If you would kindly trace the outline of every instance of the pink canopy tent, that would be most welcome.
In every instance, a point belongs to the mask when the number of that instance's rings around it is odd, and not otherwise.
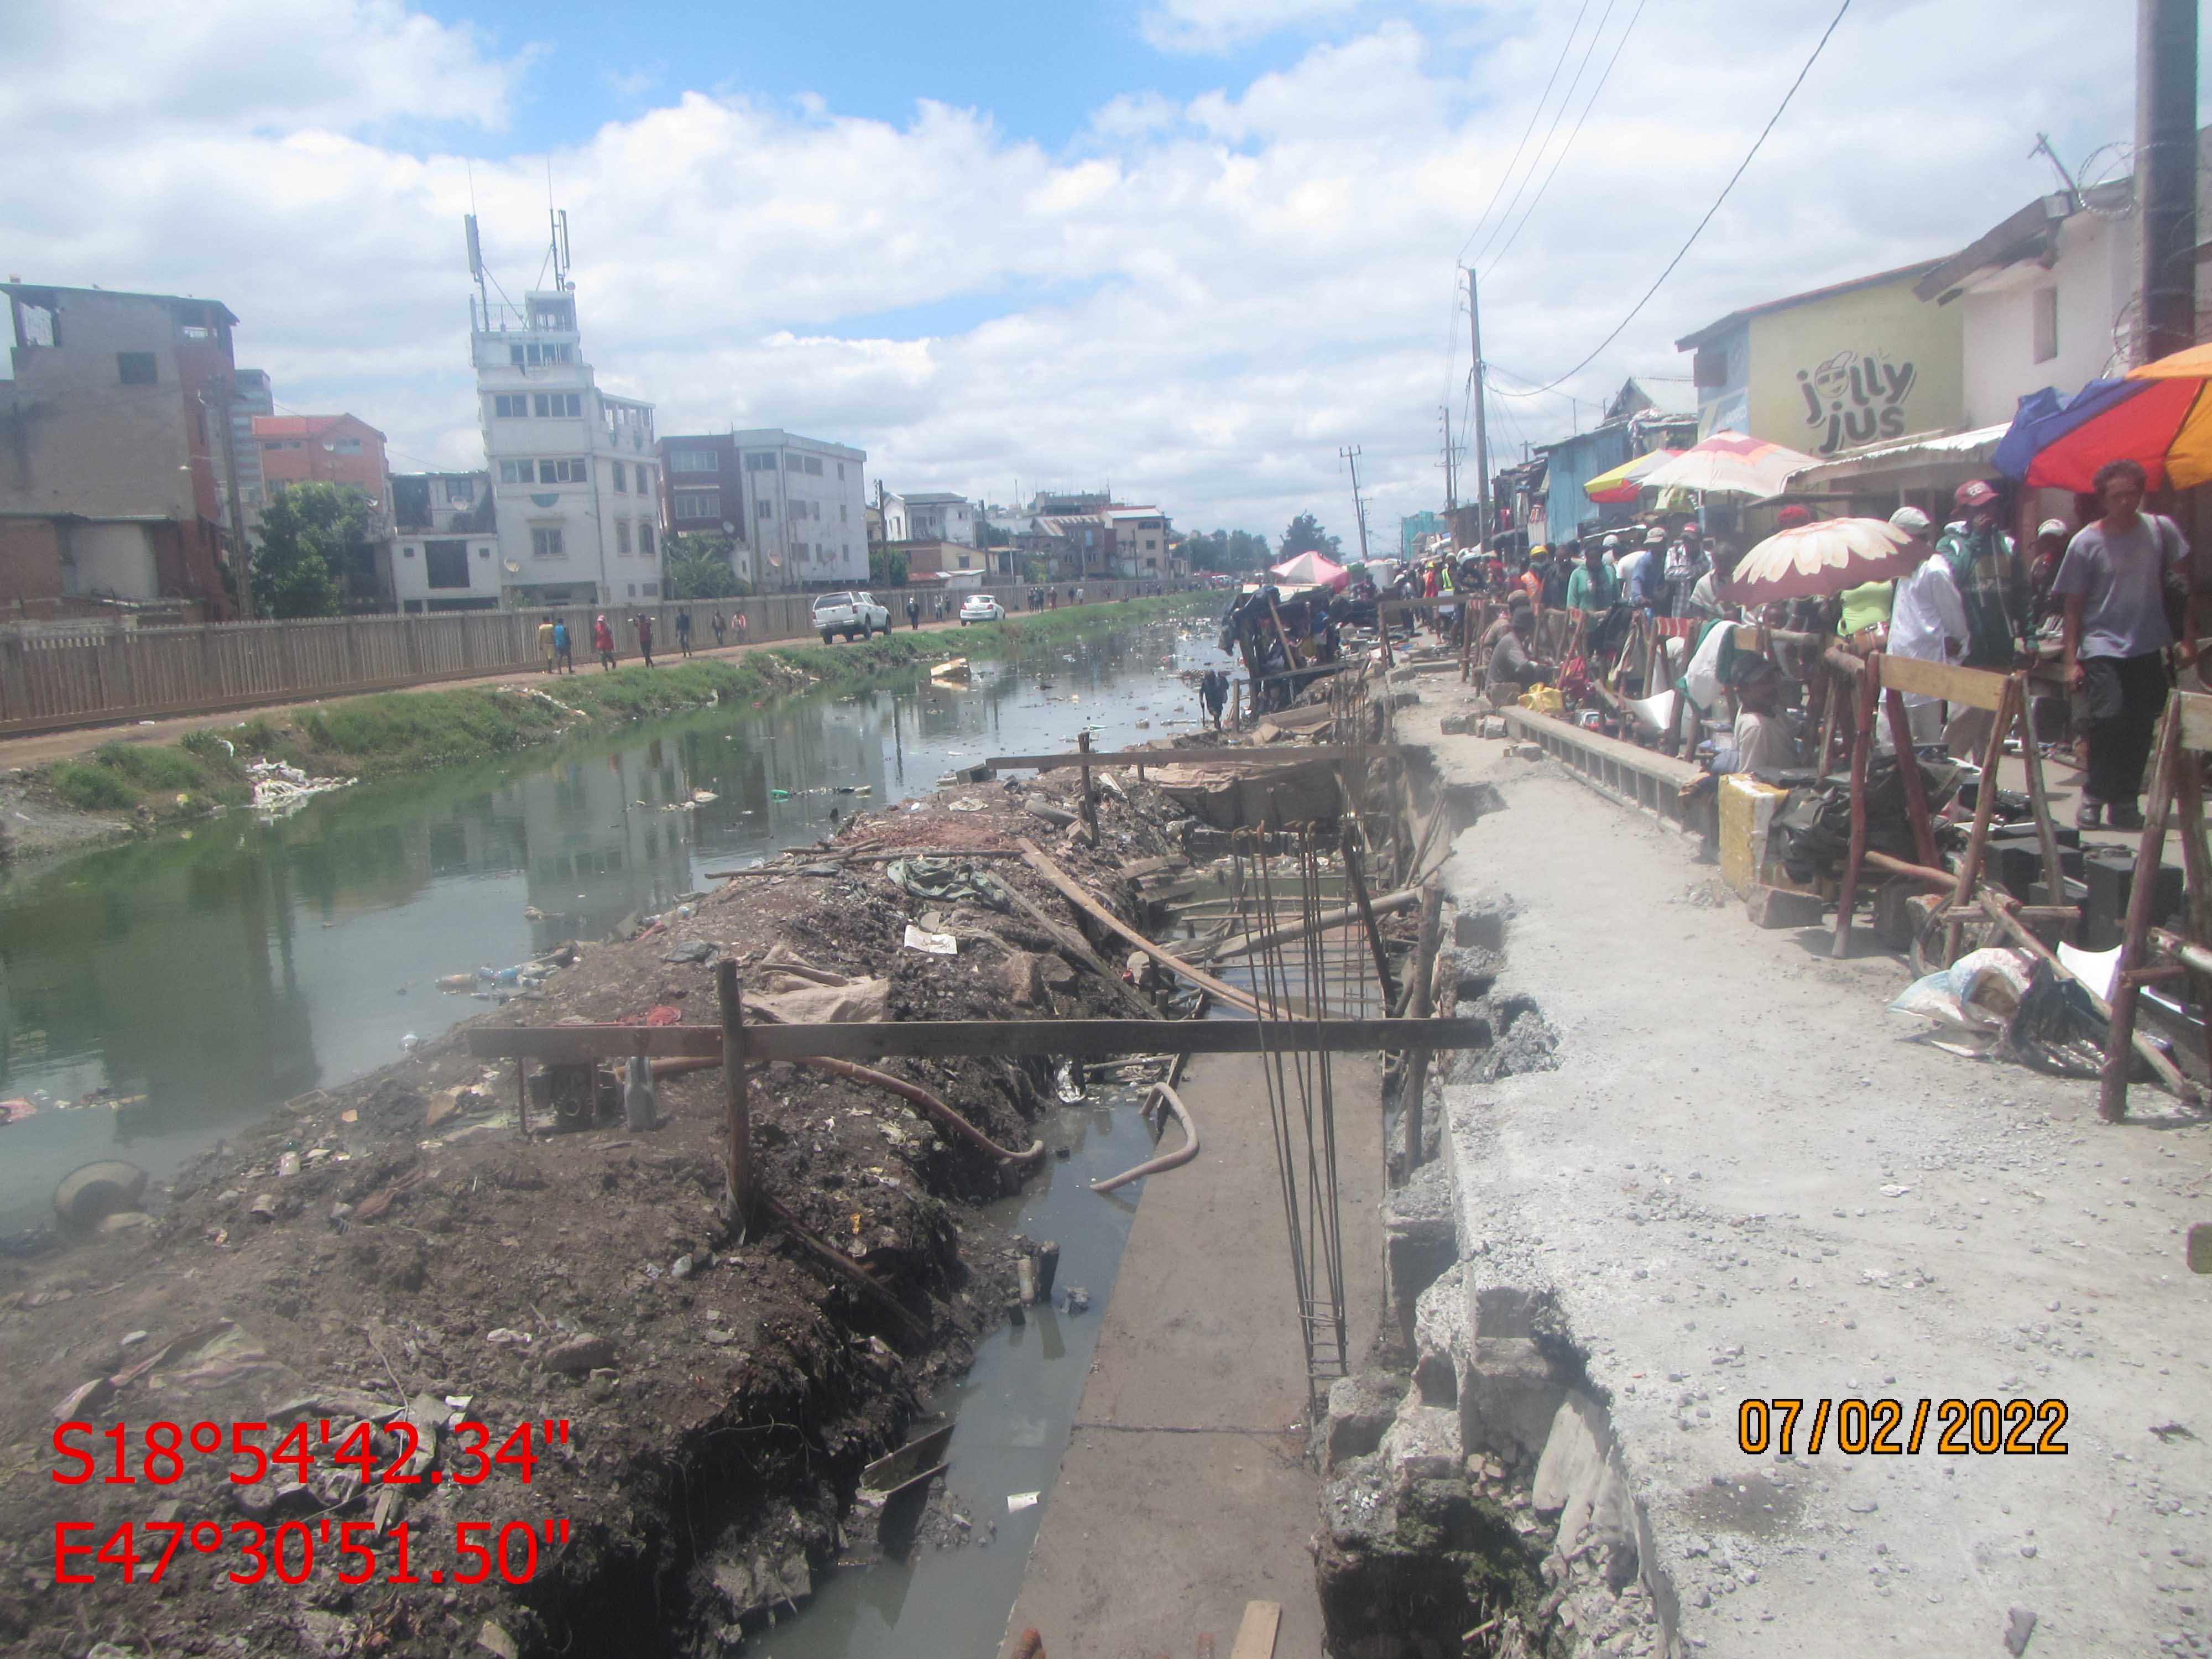
[[[1283,586],[1295,588],[1324,587],[1340,591],[1349,581],[1348,569],[1310,550],[1270,569],[1269,573]]]

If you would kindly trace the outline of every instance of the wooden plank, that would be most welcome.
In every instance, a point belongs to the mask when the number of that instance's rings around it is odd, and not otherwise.
[[[1261,749],[1161,749],[1082,753],[992,757],[981,763],[995,770],[1049,769],[1069,767],[1160,768],[1171,765],[1200,768],[1275,767],[1319,763],[1358,762],[1377,758],[1401,758],[1412,752],[1427,752],[1419,745],[1382,744],[1284,745]]]
[[[1896,656],[1885,652],[1880,655],[1881,684],[1885,690],[1932,696],[1992,712],[2000,710],[2008,677],[2004,673]]]
[[[1255,998],[1230,986],[1158,945],[1108,911],[1078,882],[1027,838],[1017,838],[1026,863],[1053,884],[1068,900],[1133,947],[1231,1006],[1256,1015],[1260,1010]]]
[[[2191,752],[2212,751],[2212,695],[2176,690],[2169,695],[2180,709],[2183,748]]]
[[[1481,1047],[1486,1040],[1481,1021],[1459,1018],[1411,1022],[1403,1018],[1242,1020],[1042,1019],[746,1024],[745,1052],[751,1061],[772,1061],[825,1057],[860,1060],[899,1056],[948,1058],[984,1055],[1076,1057],[1173,1054],[1238,1054],[1288,1050],[1355,1053],[1413,1048],[1453,1049]],[[636,1055],[720,1059],[723,1051],[720,1026],[580,1024],[550,1026],[478,1026],[465,1032],[468,1052],[481,1057],[524,1056],[543,1063],[576,1063]]]
[[[1273,1659],[1282,1607],[1279,1602],[1252,1601],[1248,1601],[1230,1659]]]

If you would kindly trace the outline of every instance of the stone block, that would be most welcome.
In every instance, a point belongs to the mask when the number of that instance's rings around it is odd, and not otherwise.
[[[1754,926],[1771,930],[1820,926],[1826,908],[1819,896],[1764,885],[1755,886],[1746,901],[1747,911]]]
[[[1408,1319],[1421,1294],[1457,1261],[1456,1236],[1448,1174],[1441,1160],[1423,1164],[1405,1185],[1392,1191],[1387,1201],[1384,1218],[1387,1274],[1391,1301]]]
[[[1328,1389],[1323,1453],[1323,1473],[1331,1472],[1352,1460],[1375,1453],[1395,1419],[1407,1389],[1406,1379],[1395,1374],[1364,1372],[1339,1379]]]
[[[1502,717],[1490,716],[1480,720],[1476,729],[1478,735],[1483,738],[1495,739],[1505,738],[1508,734],[1507,724]]]
[[[1504,952],[1506,926],[1511,906],[1501,898],[1484,897],[1465,901],[1457,910],[1453,920],[1453,943],[1459,947],[1480,949],[1500,953]]]
[[[1006,992],[1012,1004],[1017,1007],[1031,1008],[1047,1003],[1040,957],[1026,951],[1014,950],[1000,969]]]
[[[1425,1403],[1433,1406],[1456,1406],[1458,1392],[1458,1370],[1466,1358],[1469,1336],[1462,1263],[1455,1263],[1421,1293],[1416,1303],[1413,1333],[1416,1358],[1414,1384]]]
[[[1467,1447],[1496,1454],[1509,1462],[1536,1455],[1547,1443],[1565,1393],[1534,1339],[1517,1337],[1474,1338],[1460,1380],[1461,1437]]]
[[[1380,1444],[1378,1454],[1399,1492],[1406,1492],[1418,1481],[1450,1480],[1462,1474],[1462,1456],[1459,1415],[1455,1409],[1423,1404],[1418,1390],[1409,1390]]]

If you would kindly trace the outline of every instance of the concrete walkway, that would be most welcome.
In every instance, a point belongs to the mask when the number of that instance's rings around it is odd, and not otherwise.
[[[1317,1523],[1317,1480],[1304,1458],[1306,1401],[1285,1217],[1259,1060],[1225,1056],[1195,1060],[1180,1091],[1199,1125],[1204,1148],[1198,1162],[1146,1182],[1073,1431],[1009,1625],[1008,1642],[1033,1625],[1053,1656],[1112,1659],[1192,1655],[1203,1632],[1227,1659],[1248,1600],[1283,1604],[1276,1654],[1298,1659],[1320,1653],[1322,1618],[1308,1541]],[[1340,1056],[1334,1068],[1345,1263],[1355,1358],[1373,1341],[1382,1297],[1379,1075],[1371,1060]]]
[[[1884,1010],[1911,975],[1886,952],[1829,961],[1827,931],[1759,932],[1688,840],[1490,740],[1441,736],[1437,718],[1460,706],[1458,689],[1423,687],[1425,703],[1398,716],[1401,738],[1433,744],[1446,782],[1494,784],[1504,803],[1458,836],[1445,877],[1455,905],[1505,913],[1500,995],[1530,997],[1558,1034],[1557,1070],[1448,1086],[1446,1147],[1474,1339],[1494,1291],[1536,1297],[1587,1360],[1589,1389],[1607,1404],[1632,1493],[1649,1528],[1643,1571],[1681,1640],[1711,1655],[2001,1654],[2013,1609],[2035,1615],[2027,1656],[2212,1651],[2212,1283],[2186,1271],[2183,1233],[2212,1214],[2212,1130],[2147,1085],[2132,1091],[2137,1121],[2101,1125],[2094,1086],[1933,1048],[1923,1024]],[[1905,1439],[1921,1401],[2063,1401],[2064,1455],[1939,1455],[1935,1419],[1917,1455],[1850,1455],[1805,1445],[1820,1399],[1900,1400]],[[1796,1457],[1738,1449],[1741,1401],[1803,1399]]]

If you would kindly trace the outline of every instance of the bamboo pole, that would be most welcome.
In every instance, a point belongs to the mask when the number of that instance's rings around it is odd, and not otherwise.
[[[1255,998],[1225,983],[1153,943],[1105,908],[1060,866],[1025,837],[1018,839],[1026,862],[1073,903],[1131,945],[1181,976],[1235,1006],[1258,1017],[1261,1012]]]
[[[1387,955],[1362,869],[1364,837],[1360,847],[1347,846],[1344,851],[1347,878],[1362,915],[1363,924],[1378,975],[1381,1006],[1388,1007],[1394,993]]]
[[[742,991],[737,962],[726,957],[717,963],[717,988],[723,1045],[726,1102],[726,1218],[738,1242],[748,1238],[755,1195],[750,1136],[750,1109]]]

